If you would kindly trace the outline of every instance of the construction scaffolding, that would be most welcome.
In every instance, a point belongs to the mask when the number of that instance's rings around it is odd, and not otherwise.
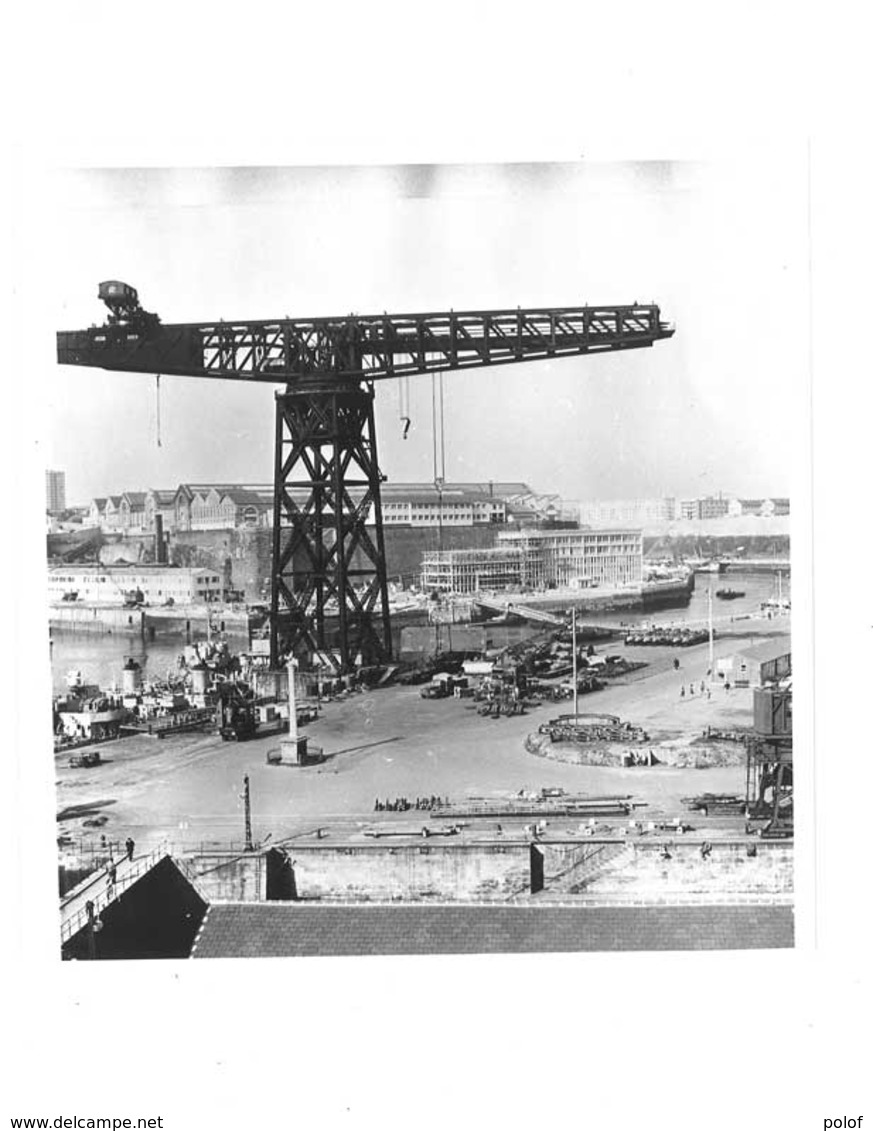
[[[523,554],[523,584],[535,588],[557,587],[564,588],[614,587],[642,582],[642,532],[638,530],[522,530],[498,532],[498,544],[507,548],[517,547]]]
[[[501,590],[521,586],[523,574],[523,554],[521,549],[513,547],[499,547],[484,549],[466,549],[428,552],[423,555],[422,564],[421,585],[424,590],[450,593],[471,594],[486,590]]]

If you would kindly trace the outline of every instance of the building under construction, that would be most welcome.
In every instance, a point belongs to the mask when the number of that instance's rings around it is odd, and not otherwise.
[[[520,548],[499,546],[495,548],[454,550],[428,552],[423,555],[421,581],[422,588],[442,592],[464,594],[488,590],[500,590],[519,587],[523,584],[524,570],[523,552]]]
[[[642,583],[642,533],[638,530],[520,530],[499,532],[495,548],[430,552],[423,555],[421,584],[423,588],[458,593],[471,593],[486,589],[496,590],[522,586],[531,589],[613,587]]]

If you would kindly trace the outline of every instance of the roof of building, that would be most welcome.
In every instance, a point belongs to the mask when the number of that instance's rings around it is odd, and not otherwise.
[[[264,495],[248,488],[237,487],[233,487],[221,492],[222,500],[229,499],[237,506],[252,506],[261,507],[267,504]],[[270,503],[272,500],[272,490],[270,493]]]
[[[183,483],[178,486],[173,493],[174,499],[180,492],[191,497],[196,494],[207,494],[214,489],[219,495],[230,490],[246,490],[261,495],[273,496],[273,484],[251,483],[236,483],[220,482],[218,483]]]
[[[530,487],[526,483],[491,481],[478,482],[445,482],[443,491],[463,491],[477,493],[485,495],[496,500],[502,499],[505,495],[532,494]],[[382,485],[382,491],[397,491],[401,492],[412,491],[437,491],[433,483],[409,482],[388,482]]]
[[[218,571],[209,567],[183,566],[171,564],[143,563],[130,562],[120,559],[110,564],[90,563],[74,563],[50,567],[49,576],[59,573],[68,574],[72,573],[109,575],[113,573],[124,572],[131,572],[155,574],[169,572],[179,575],[183,574],[219,576]]]
[[[497,539],[502,542],[525,541],[538,541],[577,536],[579,541],[584,541],[585,538],[598,537],[614,534],[634,535],[641,537],[642,533],[639,528],[617,527],[611,527],[553,528],[546,529],[498,530]]]
[[[653,906],[529,905],[501,906],[460,904],[438,905],[271,903],[215,903],[208,908],[192,951],[192,958],[559,952],[778,948],[794,946],[793,908],[774,904]]]
[[[474,492],[461,491],[456,489],[444,489],[441,495],[436,490],[416,489],[401,492],[394,488],[389,490],[383,487],[381,493],[383,503],[390,502],[408,502],[415,505],[437,505],[441,502],[443,506],[460,503],[470,505],[479,502],[500,505],[501,500],[489,496]]]
[[[764,662],[791,654],[791,635],[785,635],[768,640],[737,652],[736,655],[758,662]]]
[[[176,490],[152,489],[149,493],[152,495],[156,503],[160,505],[169,505],[174,502],[176,495]]]
[[[96,505],[98,509],[102,510],[105,506],[106,501],[107,501],[106,497],[97,497],[92,500],[92,503]]]
[[[122,498],[127,500],[132,507],[140,508],[144,507],[146,498],[146,492],[132,491],[127,491],[123,494]]]

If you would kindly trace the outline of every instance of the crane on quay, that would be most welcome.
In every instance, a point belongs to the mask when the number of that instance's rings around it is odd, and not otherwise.
[[[98,296],[111,311],[104,327],[57,332],[57,362],[108,370],[280,384],[285,387],[276,393],[270,649],[271,666],[277,667],[285,656],[331,652],[327,616],[337,616],[339,669],[346,673],[358,662],[377,664],[392,658],[380,485],[374,415],[375,382],[412,375],[481,368],[646,347],[675,333],[655,304],[559,307],[163,324],[158,316],[142,309],[136,289],[116,280],[100,283]]]

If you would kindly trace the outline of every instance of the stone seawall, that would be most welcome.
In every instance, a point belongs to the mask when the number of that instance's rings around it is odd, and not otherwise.
[[[442,900],[501,901],[530,891],[530,849],[526,843],[499,845],[439,845],[431,841],[413,845],[311,846],[295,845],[287,850],[299,899],[382,900]]]
[[[711,853],[705,859],[701,854],[701,841],[690,843],[670,843],[668,860],[661,855],[661,844],[642,844],[630,842],[618,865],[582,883],[584,893],[648,897],[706,893],[731,895],[790,894],[794,891],[794,853],[792,845],[751,841],[747,843],[712,843]],[[566,873],[566,890],[573,891],[574,883],[572,873]],[[750,849],[754,850],[755,856],[747,855]]]
[[[71,603],[55,604],[49,607],[48,619],[50,630],[84,634],[120,634],[142,636],[144,632],[144,614],[143,610],[93,604]]]
[[[291,900],[357,902],[425,901],[501,903],[539,898],[584,897],[669,902],[671,898],[753,899],[768,896],[786,898],[793,894],[793,845],[752,841],[713,842],[709,855],[701,855],[702,840],[668,844],[669,859],[663,856],[664,841],[592,840],[488,843],[439,843],[422,838],[421,843],[324,844],[295,844],[254,853],[202,853],[181,859],[180,869],[208,901]]]

